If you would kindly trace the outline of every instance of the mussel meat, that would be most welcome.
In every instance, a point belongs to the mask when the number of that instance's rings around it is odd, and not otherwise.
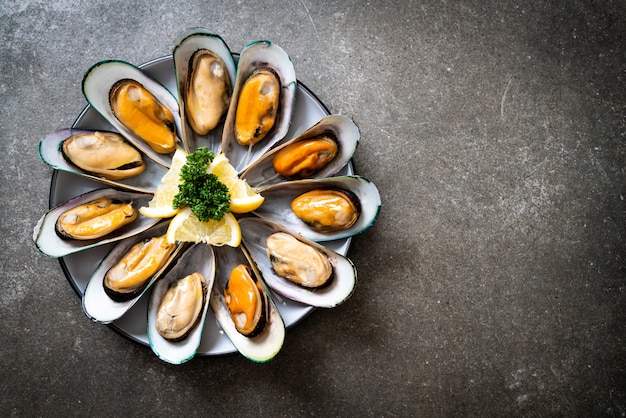
[[[305,178],[310,176],[324,167],[337,155],[338,149],[337,142],[330,136],[325,133],[314,138],[292,143],[279,151],[273,158],[273,165],[275,172],[283,176],[293,178]]]
[[[111,89],[109,99],[112,111],[118,120],[130,130],[145,141],[156,152],[162,154],[168,154],[174,151],[176,147],[176,127],[172,112],[141,84],[134,80],[126,79],[117,82]]]
[[[86,172],[111,180],[118,180],[128,178],[142,173],[146,166],[139,151],[125,141],[119,133],[94,131],[92,132],[73,135],[63,141],[61,151],[64,158]]]
[[[252,73],[243,85],[238,99],[235,119],[234,130],[235,137],[238,143],[245,146],[255,144],[262,140],[273,127],[276,121],[279,106],[280,90],[280,82],[276,74],[269,70],[265,69],[258,69]]]
[[[200,49],[191,57],[190,68],[185,100],[185,110],[188,122],[193,131],[199,135],[205,135],[216,127],[228,109],[232,90],[230,77],[222,59],[212,52],[205,49]]]
[[[137,216],[137,212],[134,208],[131,203],[114,200],[110,198],[99,198],[68,210],[62,213],[57,220],[55,227],[58,236],[64,239],[88,240],[102,237],[135,220]]]
[[[292,201],[290,206],[293,212],[305,223],[318,232],[329,232],[341,230],[349,228],[357,221],[360,213],[360,204],[358,198],[350,192],[345,190],[323,189],[317,189],[304,193],[297,197]]]
[[[176,244],[168,244],[165,234],[161,236],[155,237],[134,244],[118,262],[108,270],[103,279],[103,287],[106,294],[112,299],[119,302],[128,300],[133,298],[143,290],[150,280],[165,264],[172,253],[176,249]]]
[[[224,300],[236,328],[239,333],[248,337],[253,337],[257,335],[264,329],[267,316],[267,302],[265,294],[257,281],[254,277],[251,268],[243,264],[239,264],[232,270],[224,291]]]
[[[199,321],[207,295],[207,286],[205,278],[199,272],[195,272],[173,282],[169,289],[164,294],[157,311],[155,325],[158,332],[163,338],[172,341],[178,341],[183,340]]]
[[[268,236],[266,240],[266,253],[276,274],[293,282],[305,287],[312,288],[320,287],[328,284],[333,275],[333,268],[327,256],[308,244],[304,243],[291,235],[283,232],[277,232]]]

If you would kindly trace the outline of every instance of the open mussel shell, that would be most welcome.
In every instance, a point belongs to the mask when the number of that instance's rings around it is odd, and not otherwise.
[[[214,248],[216,260],[216,277],[211,296],[211,307],[221,327],[238,351],[247,358],[256,362],[266,362],[272,359],[280,350],[284,341],[285,333],[284,323],[263,282],[262,278],[247,252],[243,247],[232,248],[227,246]],[[253,275],[260,284],[267,298],[268,308],[265,327],[259,334],[253,337],[246,337],[237,331],[224,300],[224,290],[229,279],[231,271],[240,264],[249,266]]]
[[[137,67],[127,62],[118,60],[109,60],[97,63],[88,70],[83,79],[82,86],[83,94],[91,106],[99,113],[119,132],[145,154],[155,161],[168,168],[171,163],[171,155],[157,153],[142,139],[120,122],[111,109],[109,96],[112,89],[119,81],[130,80],[138,82],[172,113],[177,134],[180,135],[180,122],[178,102],[176,97],[162,85],[144,73]]]
[[[297,83],[294,67],[287,53],[279,46],[269,41],[255,41],[245,46],[240,55],[237,68],[237,76],[231,102],[224,125],[222,140],[222,150],[226,155],[233,166],[240,172],[263,155],[269,149],[285,137],[289,129],[293,113],[295,102]],[[235,121],[240,93],[244,84],[254,71],[268,69],[279,78],[280,94],[276,118],[273,127],[263,139],[254,145],[240,145],[235,138]]]
[[[178,257],[185,246],[179,243],[158,271],[156,271],[141,290],[125,301],[114,301],[106,292],[104,286],[104,278],[107,273],[127,252],[134,245],[145,240],[165,234],[170,221],[165,221],[131,238],[118,242],[102,260],[90,278],[82,298],[82,304],[85,314],[95,322],[107,324],[117,320],[131,308],[163,273],[172,262]]]
[[[197,351],[201,341],[204,324],[209,305],[209,296],[214,283],[215,271],[215,258],[211,247],[202,243],[192,245],[185,251],[169,271],[153,285],[148,308],[148,324],[147,333],[151,349],[161,360],[174,364],[181,364],[193,358]],[[185,337],[179,341],[171,341],[166,339],[157,331],[156,324],[157,312],[162,299],[173,282],[197,272],[203,276],[206,284],[206,294],[203,307],[197,322]]]
[[[309,239],[316,241],[331,241],[350,237],[363,232],[373,225],[379,213],[381,204],[379,192],[373,182],[361,176],[351,175],[314,179],[296,180],[279,183],[260,189],[261,195],[265,198],[264,202],[254,213],[260,217],[280,223]],[[350,192],[357,199],[360,210],[359,216],[355,223],[349,228],[330,232],[318,232],[305,223],[293,212],[290,206],[292,201],[303,193],[318,189],[329,190],[341,190]]]
[[[175,40],[175,45],[173,53],[179,101],[181,124],[181,134],[185,150],[189,153],[194,151],[201,146],[206,146],[216,154],[220,153],[223,121],[214,128],[205,134],[196,133],[189,122],[187,114],[186,99],[190,86],[190,80],[193,75],[195,58],[204,54],[214,55],[219,58],[224,65],[229,83],[227,93],[231,96],[236,77],[236,65],[229,48],[223,39],[218,35],[204,28],[191,28],[180,33]]]
[[[62,239],[56,232],[56,224],[60,215],[73,208],[100,198],[107,198],[132,203],[133,208],[138,211],[141,206],[146,206],[151,199],[152,195],[134,192],[123,191],[114,189],[98,189],[81,195],[48,211],[38,222],[34,229],[33,238],[38,249],[43,253],[51,257],[62,257],[67,255],[124,239],[136,235],[158,223],[159,219],[146,218],[138,214],[134,221],[120,228],[101,238],[88,240]]]
[[[319,178],[330,177],[336,174],[349,162],[356,150],[360,139],[359,129],[351,119],[342,115],[330,115],[323,118],[317,123],[292,139],[282,143],[268,152],[252,164],[242,173],[241,178],[245,179],[252,187],[259,189],[275,183],[292,180],[279,174],[275,170],[273,162],[276,155],[286,148],[324,135],[332,139],[337,144],[337,153],[331,161],[308,177],[313,178]]]
[[[70,129],[65,129],[51,133],[39,142],[39,154],[41,159],[52,168],[70,173],[111,186],[128,190],[146,193],[154,193],[167,169],[162,165],[157,163],[150,158],[142,158],[145,164],[145,168],[143,172],[135,176],[127,178],[114,180],[108,179],[96,173],[83,170],[76,165],[72,163],[63,155],[62,148],[64,142],[69,139],[77,135],[89,134],[95,132],[90,130]]]
[[[317,307],[330,308],[336,306],[346,300],[354,291],[357,275],[355,267],[349,259],[337,253],[322,245],[307,239],[277,223],[258,218],[249,217],[240,220],[243,242],[269,288],[278,294],[291,300]],[[333,270],[331,279],[323,287],[313,288],[306,288],[290,281],[276,274],[266,253],[266,244],[267,237],[278,232],[284,232],[319,251],[329,260]]]

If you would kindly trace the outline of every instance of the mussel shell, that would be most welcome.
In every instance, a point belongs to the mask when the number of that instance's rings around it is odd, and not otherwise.
[[[269,41],[255,41],[245,46],[240,55],[237,68],[237,75],[230,107],[225,121],[222,139],[222,150],[236,169],[241,172],[273,146],[285,137],[289,129],[294,109],[297,85],[294,67],[287,53],[279,46]],[[234,125],[239,95],[243,85],[250,75],[258,69],[269,69],[280,78],[281,91],[277,113],[277,119],[272,129],[263,140],[253,146],[241,146],[236,140],[234,134]]]
[[[123,189],[145,193],[154,193],[167,169],[162,165],[157,163],[150,158],[143,158],[147,168],[140,174],[136,176],[124,179],[116,180],[111,180],[83,170],[67,161],[64,157],[61,151],[61,146],[64,141],[72,136],[94,132],[89,130],[73,129],[64,129],[52,133],[39,141],[39,155],[43,162],[56,169],[77,175],[107,185]]]
[[[150,345],[154,353],[161,359],[169,363],[176,364],[184,363],[194,357],[201,341],[205,320],[209,305],[209,295],[213,286],[215,275],[215,258],[211,247],[202,243],[192,245],[181,255],[171,269],[153,285],[148,308],[148,325],[147,332]],[[176,342],[170,341],[162,337],[156,329],[156,315],[163,296],[167,291],[172,283],[195,272],[199,272],[205,279],[207,286],[207,295],[204,306],[197,323],[184,339]]]
[[[246,250],[242,246],[235,248],[225,246],[214,248],[216,260],[216,277],[211,296],[211,307],[221,327],[238,351],[247,358],[256,362],[266,362],[272,359],[280,350],[284,341],[285,333],[284,323],[266,288],[262,277]],[[244,264],[249,266],[267,296],[268,308],[265,327],[260,333],[253,337],[247,337],[239,333],[236,328],[224,300],[224,290],[233,268],[240,264]]]
[[[137,67],[127,62],[118,60],[109,60],[97,63],[88,70],[83,79],[82,86],[83,93],[89,104],[109,122],[112,126],[146,155],[158,163],[169,168],[171,161],[171,155],[163,155],[156,152],[143,140],[121,123],[114,114],[111,108],[109,100],[109,93],[119,80],[132,80],[137,82],[154,95],[156,99],[169,109],[172,114],[178,136],[181,130],[178,103],[175,96],[162,85],[144,73]]]
[[[110,323],[116,320],[126,313],[165,271],[172,261],[178,257],[185,246],[179,243],[164,265],[155,273],[142,290],[138,292],[130,299],[122,302],[115,301],[109,297],[103,285],[103,279],[109,269],[119,261],[133,245],[142,241],[153,237],[162,235],[166,232],[169,225],[169,220],[161,223],[135,236],[117,243],[111,250],[102,260],[92,275],[88,283],[82,298],[82,304],[85,314],[95,322],[106,324]]]
[[[362,176],[352,175],[316,179],[296,180],[279,183],[260,189],[259,193],[265,198],[264,202],[254,213],[260,217],[280,223],[309,239],[316,241],[330,241],[350,237],[363,232],[373,225],[379,213],[381,204],[380,196],[375,184]],[[317,232],[295,215],[290,206],[291,202],[297,197],[304,193],[316,189],[336,189],[351,192],[358,198],[361,210],[360,216],[350,228],[331,232]]]
[[[327,134],[336,140],[338,147],[338,152],[334,159],[325,166],[311,175],[310,178],[321,178],[334,176],[349,162],[356,150],[360,139],[360,133],[358,128],[350,118],[340,115],[330,115],[323,118],[317,123],[295,137],[282,143],[268,152],[252,164],[242,173],[241,178],[245,179],[251,186],[257,189],[263,188],[269,185],[291,180],[276,173],[272,162],[275,155],[289,145],[317,137],[322,134]]]
[[[236,65],[230,50],[224,40],[218,35],[204,28],[190,28],[178,34],[173,52],[173,56],[176,74],[179,103],[181,119],[181,134],[185,150],[189,153],[194,151],[201,146],[206,146],[216,154],[220,153],[223,122],[219,124],[214,130],[203,136],[196,134],[187,121],[185,104],[182,98],[186,97],[187,86],[190,68],[190,61],[197,50],[207,50],[221,58],[225,65],[230,78],[232,88],[236,79]]]
[[[249,217],[240,220],[243,243],[258,268],[268,287],[285,298],[317,307],[331,308],[345,301],[353,292],[356,285],[357,274],[354,266],[349,259],[316,242],[309,240],[277,223],[258,218]],[[326,286],[313,289],[303,287],[288,280],[276,274],[266,254],[266,248],[265,244],[267,237],[276,232],[284,232],[291,235],[302,242],[315,248],[327,257],[333,268],[333,276]]]
[[[49,210],[38,222],[33,231],[33,238],[38,249],[43,253],[51,257],[61,257],[98,246],[121,240],[135,235],[158,223],[159,219],[146,218],[138,214],[137,218],[131,223],[99,239],[91,240],[69,240],[60,238],[55,231],[56,222],[60,215],[70,209],[96,199],[106,197],[123,201],[132,202],[135,209],[146,205],[152,199],[152,195],[133,192],[122,191],[114,189],[99,189],[85,193]]]

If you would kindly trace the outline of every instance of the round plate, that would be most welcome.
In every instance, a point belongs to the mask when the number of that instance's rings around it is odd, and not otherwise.
[[[59,260],[66,277],[78,295],[82,296],[92,273],[103,258],[111,250],[111,244],[63,257]],[[302,132],[330,113],[321,101],[302,83],[298,82],[296,105],[290,129],[285,138],[289,139]],[[55,170],[52,175],[49,202],[51,208],[85,192],[103,187],[103,185],[65,172]],[[144,296],[122,317],[109,326],[124,336],[143,345],[149,345],[147,334],[147,310],[149,297]],[[197,355],[213,356],[233,353],[237,350],[221,330],[210,311],[206,320],[201,343]],[[148,62],[139,66],[147,74],[162,84],[177,97],[176,81],[172,56],[165,56]],[[293,326],[311,312],[313,307],[284,299],[272,292],[273,298],[287,327]],[[88,104],[76,120],[72,128],[88,129],[114,130],[112,126],[92,108]],[[350,246],[350,238],[336,241],[323,244],[345,256]],[[339,175],[354,173],[350,162]]]

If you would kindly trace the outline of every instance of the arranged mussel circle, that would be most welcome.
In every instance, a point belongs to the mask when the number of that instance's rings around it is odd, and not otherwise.
[[[265,219],[250,217],[240,220],[243,243],[268,286],[276,293],[286,298],[313,306],[329,308],[340,304],[352,294],[356,283],[356,269],[349,259],[316,242],[309,240],[279,224]],[[326,271],[329,265],[332,271]],[[298,241],[294,246],[293,240]],[[304,280],[308,276],[313,278]],[[296,275],[299,279],[293,280]],[[308,286],[313,283],[314,287]]]
[[[273,301],[268,295],[268,291],[261,275],[245,248],[241,246],[236,248],[224,246],[214,248],[216,263],[216,270],[215,281],[211,295],[211,307],[220,326],[238,351],[247,358],[256,362],[265,362],[271,360],[280,350],[284,341],[285,333],[285,325]],[[237,291],[233,287],[238,286],[252,291],[256,297],[246,303],[242,301],[239,307],[233,300]],[[248,310],[247,315],[239,311]],[[242,320],[239,316],[245,316],[247,320]]]
[[[113,247],[103,258],[90,278],[82,298],[82,303],[85,314],[95,322],[108,324],[122,317],[164,272],[167,268],[179,255],[186,246],[180,243],[171,246],[161,241],[169,225],[169,221],[164,221],[151,228],[134,236],[116,243]],[[118,280],[111,281],[111,273],[117,271]],[[157,251],[153,251],[154,244],[158,246]]]
[[[150,158],[137,151],[135,147],[124,141],[119,141],[120,135],[112,132],[75,129],[65,129],[51,133],[39,141],[39,155],[42,160],[53,168],[70,173],[114,187],[146,193],[154,193],[167,169]]]
[[[266,40],[248,43],[239,56],[237,67],[227,44],[217,35],[203,28],[192,28],[177,35],[173,55],[177,96],[150,76],[170,71],[167,58],[159,59],[159,69],[142,70],[124,61],[103,61],[90,68],[83,80],[83,92],[91,107],[89,123],[75,124],[94,128],[60,130],[39,141],[40,158],[54,168],[116,187],[88,192],[50,210],[37,223],[32,236],[41,252],[56,258],[114,242],[92,275],[83,294],[83,308],[88,317],[98,323],[126,322],[122,316],[134,306],[143,312],[147,303],[147,341],[158,358],[176,365],[190,360],[198,351],[222,354],[232,352],[231,344],[246,358],[262,363],[275,357],[284,343],[285,323],[292,324],[315,307],[334,307],[349,298],[356,284],[356,271],[349,259],[331,249],[346,252],[350,237],[368,228],[376,219],[381,201],[376,187],[364,177],[343,175],[352,172],[349,162],[359,143],[359,130],[349,117],[328,114],[323,104],[308,104],[294,116],[294,98],[308,95],[305,85],[299,90],[292,63],[283,49]],[[239,218],[243,243],[238,247],[177,244],[170,246],[162,242],[169,222],[137,215],[135,209],[147,205],[171,163],[172,153],[180,145],[189,153],[202,145],[226,155],[241,177],[265,197],[265,202],[253,215]],[[353,204],[350,220],[328,229],[311,202],[291,208],[291,203],[303,201],[307,193],[345,194]],[[71,228],[72,213],[82,206],[95,216],[100,209],[120,229],[82,236]],[[210,305],[217,321],[205,319]],[[172,89],[172,80],[156,76]],[[247,106],[254,102],[266,102],[261,106]],[[91,258],[93,251],[77,256]],[[139,300],[149,292],[149,300]]]
[[[330,115],[323,118],[315,124],[293,138],[272,149],[249,166],[241,175],[251,186],[258,189],[276,183],[293,179],[330,177],[338,173],[348,162],[352,157],[358,146],[360,135],[358,128],[350,118],[342,115]]]
[[[224,40],[218,35],[204,28],[191,28],[180,33],[176,38],[173,54],[177,83],[181,121],[182,140],[186,151],[191,153],[200,146],[206,146],[217,154],[221,148],[221,133],[218,129],[226,114],[229,107],[236,75],[236,66],[230,50]]]
[[[205,244],[199,243],[188,248],[177,260],[170,270],[152,286],[148,310],[148,339],[153,352],[164,361],[174,364],[180,364],[193,358],[200,344],[209,303],[209,295],[213,286],[215,274],[215,258],[211,247]]]
[[[106,235],[99,237],[93,231],[101,229],[99,225],[90,225],[86,222],[84,232],[76,227],[76,222],[80,223],[83,213],[74,213],[79,210],[88,212],[93,209],[95,214],[106,211],[111,206],[103,202],[110,202],[114,203],[114,208],[119,204],[114,202],[125,202],[111,214],[104,216],[105,225],[108,230],[107,223],[124,222],[128,220],[127,212],[131,209],[135,212],[138,208],[147,204],[153,196],[146,194],[110,189],[98,189],[83,194],[51,209],[42,217],[34,228],[33,235],[36,245],[41,252],[52,257],[62,257],[77,252],[116,241],[133,236],[149,228],[160,220],[147,218],[137,214],[134,220],[112,231],[108,231]],[[57,231],[57,225],[61,225],[64,231],[62,236]],[[81,237],[86,239],[79,239],[81,234],[92,234]],[[92,205],[96,201],[102,202],[103,204]]]
[[[278,222],[290,229],[314,241],[330,241],[350,237],[367,230],[375,221],[380,210],[381,202],[379,193],[375,185],[363,176],[352,175],[313,179],[295,180],[277,183],[258,190],[265,198],[264,203],[254,213],[260,217]],[[310,218],[301,219],[298,214],[303,215],[307,214],[305,210],[297,214],[291,207],[292,202],[304,194],[314,190],[322,190],[324,194],[334,193],[338,191],[344,195],[348,196],[347,213],[346,219],[355,220],[345,228],[321,232],[313,228],[309,223],[320,223],[326,211],[316,207],[318,214]],[[330,209],[333,221],[336,215],[345,215],[342,210],[336,211]],[[353,219],[354,215],[358,215],[356,220]],[[333,199],[325,199],[331,203]],[[354,203],[354,207],[349,206]]]
[[[288,55],[281,47],[268,41],[256,41],[245,46],[240,55],[237,67],[237,76],[231,101],[224,125],[222,140],[222,149],[236,169],[241,172],[273,146],[285,137],[289,129],[294,108],[297,84],[294,67]]]
[[[169,167],[171,160],[170,154],[177,148],[180,128],[179,108],[176,98],[166,88],[131,64],[123,61],[113,60],[98,63],[90,68],[83,79],[83,93],[88,102],[118,131],[143,152],[162,165]]]

